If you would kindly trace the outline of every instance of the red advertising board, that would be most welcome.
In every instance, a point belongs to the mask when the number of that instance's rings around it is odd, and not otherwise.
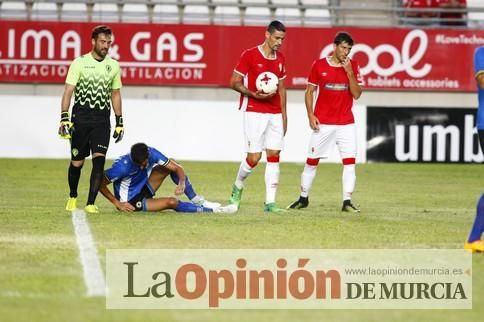
[[[260,44],[264,39],[264,27],[112,23],[115,39],[110,55],[121,63],[124,84],[131,85],[226,86],[237,60],[244,49]],[[352,52],[353,58],[359,62],[368,89],[383,90],[470,92],[475,90],[473,71],[473,53],[476,47],[484,45],[484,30],[388,28],[349,28],[343,28],[352,34],[355,42]],[[0,21],[0,82],[29,83],[63,83],[71,60],[91,49],[90,32],[95,23],[76,23],[25,21]],[[303,88],[313,60],[329,54],[332,49],[332,41],[339,28],[313,28],[289,27],[282,51],[286,55],[288,77],[285,85],[290,88]]]

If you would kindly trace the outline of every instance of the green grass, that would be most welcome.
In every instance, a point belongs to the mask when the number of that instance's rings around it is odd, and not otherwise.
[[[361,216],[341,213],[341,165],[320,164],[311,194],[309,208],[280,215],[267,215],[263,213],[264,191],[263,166],[259,166],[248,180],[239,213],[235,215],[182,215],[170,211],[157,214],[120,214],[100,195],[97,202],[102,214],[89,216],[89,222],[101,259],[104,263],[105,249],[113,248],[461,248],[473,221],[476,201],[483,188],[484,167],[480,165],[397,164],[368,164],[357,166],[358,178],[354,201],[362,207]],[[484,255],[473,256],[473,310],[228,310],[224,311],[202,310],[193,311],[173,310],[105,310],[105,299],[84,297],[85,289],[70,214],[63,210],[68,192],[66,176],[68,160],[24,160],[0,159],[0,321],[268,321],[389,321],[479,321],[484,315]],[[182,162],[198,192],[210,200],[225,202],[228,198],[238,165],[233,163]],[[277,202],[283,207],[298,198],[299,178],[302,165],[282,164]],[[79,191],[81,205],[85,203],[90,169],[90,160],[84,168]],[[158,195],[172,195],[175,186],[166,181]]]

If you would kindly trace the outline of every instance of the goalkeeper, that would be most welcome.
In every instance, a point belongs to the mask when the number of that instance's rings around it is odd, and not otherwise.
[[[122,139],[124,133],[122,113],[122,106],[120,90],[122,86],[119,63],[108,56],[108,51],[112,43],[112,30],[106,26],[96,26],[92,32],[92,51],[77,58],[71,64],[66,79],[64,92],[61,103],[61,120],[58,132],[61,138],[70,139],[71,152],[71,160],[68,171],[68,181],[70,193],[65,210],[71,211],[77,208],[78,186],[85,158],[92,154],[92,167],[90,179],[90,185],[87,202],[85,209],[87,213],[99,213],[95,201],[102,180],[106,154],[108,149],[110,137],[110,121],[111,101],[116,120],[113,137],[116,143]],[[72,110],[72,117],[69,116],[69,107],[74,93],[74,104]]]

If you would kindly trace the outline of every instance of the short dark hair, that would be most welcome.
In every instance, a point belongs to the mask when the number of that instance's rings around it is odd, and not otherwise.
[[[131,148],[130,156],[132,161],[137,165],[139,165],[149,158],[149,153],[148,146],[144,143],[135,143]]]
[[[346,32],[338,32],[335,37],[333,43],[337,45],[338,45],[344,42],[348,43],[348,45],[353,46],[354,42],[350,34]]]
[[[286,28],[285,28],[284,24],[277,20],[273,20],[275,21],[271,21],[267,28],[267,31],[272,34],[275,31],[286,32]]]
[[[100,25],[95,27],[92,29],[92,39],[96,40],[97,39],[99,34],[112,35],[112,31],[108,26],[104,25]]]

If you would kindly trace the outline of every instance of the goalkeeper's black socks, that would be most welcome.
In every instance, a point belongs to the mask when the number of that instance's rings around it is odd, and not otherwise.
[[[105,156],[99,156],[92,159],[92,170],[90,180],[90,186],[88,198],[87,205],[93,205],[97,196],[103,177],[103,173],[105,161]]]
[[[68,171],[68,182],[70,190],[70,197],[73,198],[77,198],[78,194],[77,191],[81,172],[82,166],[80,167],[76,167],[72,165],[72,163],[71,162]]]

